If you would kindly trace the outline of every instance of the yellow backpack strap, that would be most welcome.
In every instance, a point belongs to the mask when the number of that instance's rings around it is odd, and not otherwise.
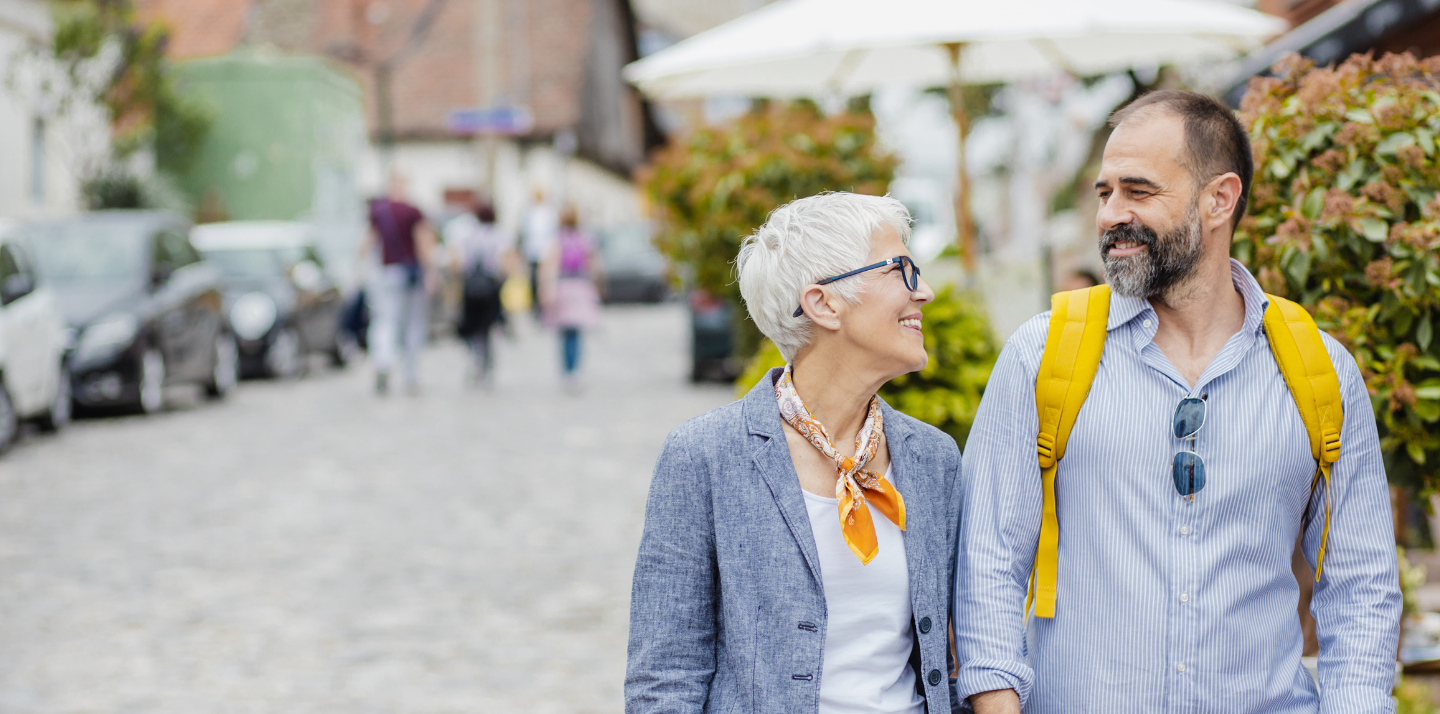
[[[1039,424],[1037,451],[1042,477],[1044,501],[1041,532],[1026,605],[1027,615],[1033,601],[1036,617],[1054,618],[1056,596],[1059,533],[1055,489],[1056,464],[1064,455],[1069,433],[1085,400],[1099,365],[1106,338],[1110,293],[1108,284],[1056,294],[1052,297],[1052,311],[1046,343],[1036,382],[1036,401]]]
[[[1328,354],[1318,328],[1309,313],[1298,304],[1274,295],[1268,295],[1270,303],[1264,315],[1265,332],[1280,370],[1295,401],[1308,433],[1312,454],[1319,465],[1312,481],[1311,496],[1322,477],[1325,485],[1325,518],[1315,571],[1316,582],[1320,579],[1328,538],[1330,519],[1330,475],[1332,466],[1339,458],[1341,447],[1340,435],[1343,422],[1343,405],[1338,376]]]

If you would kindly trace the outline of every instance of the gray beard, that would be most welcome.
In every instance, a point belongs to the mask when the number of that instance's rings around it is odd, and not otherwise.
[[[1147,299],[1162,296],[1194,274],[1203,253],[1197,202],[1192,203],[1179,225],[1161,237],[1148,227],[1132,223],[1104,233],[1099,241],[1106,280],[1116,294]],[[1118,242],[1138,242],[1147,246],[1146,252],[1123,258],[1111,258],[1108,249]]]

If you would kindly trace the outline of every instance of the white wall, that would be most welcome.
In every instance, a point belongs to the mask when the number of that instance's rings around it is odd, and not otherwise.
[[[16,76],[17,64],[23,64],[26,56],[44,55],[51,33],[50,17],[43,0],[0,0],[0,158],[0,217],[25,219],[68,214],[77,209],[78,191],[65,140],[69,128],[64,117],[57,117],[53,108],[43,106],[44,102],[27,89],[25,76]],[[37,132],[37,119],[44,121],[44,130]]]

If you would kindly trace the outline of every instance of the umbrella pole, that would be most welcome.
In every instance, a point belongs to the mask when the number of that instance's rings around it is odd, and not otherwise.
[[[951,60],[951,80],[949,88],[949,99],[953,117],[958,133],[957,158],[957,188],[955,198],[955,212],[957,232],[957,246],[967,274],[974,275],[977,251],[974,226],[970,203],[970,187],[965,167],[965,142],[969,132],[969,118],[964,106],[960,68],[963,43],[944,43]]]

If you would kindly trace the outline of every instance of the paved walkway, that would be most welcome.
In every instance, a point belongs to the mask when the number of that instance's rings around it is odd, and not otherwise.
[[[322,368],[298,383],[245,383],[227,403],[210,404],[184,393],[166,415],[85,420],[55,438],[32,435],[0,460],[0,714],[271,713],[620,712],[630,579],[651,467],[665,434],[682,421],[731,400],[729,387],[693,387],[685,382],[688,334],[684,308],[670,305],[615,309],[587,346],[588,385],[579,397],[559,387],[556,340],[523,320],[518,341],[500,345],[498,386],[492,393],[462,389],[463,352],[452,341],[429,351],[422,396],[375,398],[364,364],[339,373]]]

